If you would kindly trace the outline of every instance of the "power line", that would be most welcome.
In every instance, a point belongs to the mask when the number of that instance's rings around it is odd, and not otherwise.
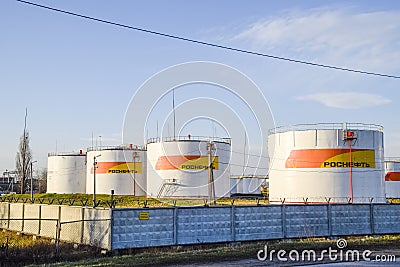
[[[391,78],[400,79],[400,76],[386,74],[382,73],[372,72],[355,69],[340,67],[332,65],[322,64],[309,61],[300,60],[268,54],[232,47],[198,40],[165,33],[141,28],[97,18],[76,13],[47,6],[27,1],[21,0],[17,0],[15,1],[49,10],[74,16],[115,26],[126,28],[133,30],[161,36],[169,38],[203,45],[232,51],[247,54],[264,57],[285,61],[302,64],[325,68],[355,73],[369,75]]]
[[[270,168],[258,166],[254,166],[238,164],[233,163],[229,162],[224,162],[218,161],[218,164],[220,164],[234,166],[243,168],[243,167],[251,169],[260,169],[267,170]]]
[[[229,150],[221,148],[217,148],[217,150],[221,150],[234,153],[236,154],[240,154],[250,156],[256,157],[270,159],[268,158],[270,157],[256,154],[242,152],[231,150]]]

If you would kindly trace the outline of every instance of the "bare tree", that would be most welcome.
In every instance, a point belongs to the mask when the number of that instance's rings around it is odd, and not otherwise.
[[[37,174],[36,185],[35,187],[37,188],[39,194],[40,193],[46,193],[47,189],[47,169],[45,168],[40,170],[39,170]]]
[[[32,155],[29,143],[30,139],[29,136],[29,132],[25,129],[23,134],[20,139],[19,149],[16,156],[16,162],[17,178],[20,182],[20,186],[21,194],[25,193],[26,181],[28,178],[30,171],[30,164],[32,160]]]

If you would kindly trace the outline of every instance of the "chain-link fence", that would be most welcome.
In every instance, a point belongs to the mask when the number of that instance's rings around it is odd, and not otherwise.
[[[6,219],[0,219],[0,225],[3,230],[0,234],[0,261],[3,266],[12,265],[22,265],[28,263],[34,263],[47,262],[56,258],[57,257],[55,243],[56,245],[56,238],[42,238],[42,236],[46,235],[47,227],[52,226],[54,234],[56,232],[57,220],[51,219],[34,219],[8,218]]]
[[[102,249],[110,250],[111,246],[111,210],[100,208],[29,204],[27,203],[3,203],[0,203],[0,229],[4,229],[0,233],[0,266],[18,266],[33,263],[45,263],[54,262],[60,260],[66,260],[70,261],[84,259],[90,257],[97,257]]]
[[[99,255],[100,247],[109,242],[110,223],[111,219],[103,219],[81,220],[60,222],[58,219],[29,219],[14,218],[10,219],[0,219],[0,226],[4,230],[0,232],[0,266],[17,266],[32,263],[44,263],[55,262],[61,260],[78,260]]]

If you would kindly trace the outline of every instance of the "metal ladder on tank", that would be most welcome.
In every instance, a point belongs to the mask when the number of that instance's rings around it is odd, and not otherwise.
[[[163,183],[161,187],[157,196],[157,198],[160,198],[165,189],[169,186],[175,186],[179,185],[178,181],[179,180],[174,178],[172,179],[166,179]]]

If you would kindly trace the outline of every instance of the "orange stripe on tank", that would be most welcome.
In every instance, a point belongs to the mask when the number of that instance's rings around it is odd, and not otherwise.
[[[349,149],[303,149],[301,150],[292,150],[289,156],[286,161],[285,166],[287,168],[321,168],[321,165],[326,161],[334,157],[343,154],[351,152]],[[353,152],[366,151],[365,149],[352,149]]]
[[[184,163],[190,160],[198,159],[202,156],[190,155],[185,156],[181,155],[176,155],[178,156],[162,156],[158,158],[155,168],[157,170],[177,170]]]
[[[120,165],[126,164],[128,162],[98,162],[96,166],[97,166],[96,171],[96,173],[101,174],[107,173],[109,169]],[[93,173],[93,166],[91,169],[91,173]]]
[[[400,181],[400,172],[388,172],[385,177],[385,181]]]

